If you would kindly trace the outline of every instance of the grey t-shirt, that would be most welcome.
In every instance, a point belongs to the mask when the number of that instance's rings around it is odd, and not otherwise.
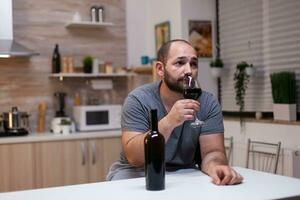
[[[190,125],[191,121],[187,121],[174,129],[165,146],[165,161],[167,170],[194,167],[194,161],[195,153],[199,143],[199,136],[205,134],[224,133],[223,119],[220,105],[213,95],[207,92],[203,91],[198,100],[201,103],[200,110],[197,114],[197,117],[206,122],[201,128],[192,128]],[[132,91],[127,97],[123,106],[121,123],[122,131],[132,131],[144,133],[151,129],[150,120],[150,109],[157,109],[158,113],[158,121],[168,114],[161,100],[159,90],[161,81],[156,82],[144,85]],[[143,168],[135,168],[129,164],[123,152],[122,151],[119,161],[113,164],[107,177],[107,180],[114,180],[144,176]]]

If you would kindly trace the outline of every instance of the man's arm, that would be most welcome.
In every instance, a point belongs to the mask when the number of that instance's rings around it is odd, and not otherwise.
[[[123,145],[125,155],[128,161],[132,166],[139,167],[143,165],[144,163],[144,140],[145,136],[150,130],[149,131],[145,133],[130,131],[123,131],[122,134],[122,147]],[[158,124],[158,128],[161,134],[163,134],[165,138],[165,141],[167,141],[173,129],[173,127],[168,124],[168,120],[166,116],[165,118],[161,119]]]
[[[224,141],[224,137],[222,133],[217,133],[215,134],[203,135],[199,137],[200,148],[202,160],[202,164],[201,167],[202,171],[212,177],[213,184],[222,185],[230,185],[234,184],[241,183],[243,179],[241,175],[240,175],[234,170],[228,166],[227,160],[225,152]]]
[[[122,134],[122,144],[124,151],[126,157],[128,161],[132,166],[139,167],[143,165],[144,163],[144,139],[145,135],[144,133],[128,131],[123,131]]]

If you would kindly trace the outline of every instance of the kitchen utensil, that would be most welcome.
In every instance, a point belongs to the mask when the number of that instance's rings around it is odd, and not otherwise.
[[[51,132],[55,133],[53,134],[58,134],[62,133],[62,122],[63,120],[71,122],[71,119],[68,117],[56,117],[52,119],[51,124]]]
[[[17,107],[12,107],[12,110],[8,112],[4,112],[1,117],[0,130],[0,136],[19,136],[26,135],[28,134],[29,124],[29,115],[25,112],[19,112]]]
[[[37,132],[41,133],[44,132],[45,132],[45,118],[47,106],[47,103],[45,102],[41,102],[38,107],[38,121]]]
[[[60,109],[56,111],[56,113],[55,117],[66,117],[65,110],[64,112],[65,106],[65,99],[66,93],[61,92],[57,92],[53,95],[58,98],[58,109]]]
[[[29,115],[25,112],[19,112],[17,107],[12,107],[12,110],[8,112],[4,112],[2,115],[3,121],[3,126],[5,131],[11,130],[15,130],[22,129],[22,128],[27,130],[29,127],[29,119],[28,121]]]

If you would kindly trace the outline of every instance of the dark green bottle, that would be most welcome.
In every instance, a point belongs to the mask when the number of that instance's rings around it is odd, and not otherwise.
[[[60,73],[61,71],[61,59],[59,51],[59,47],[58,44],[56,44],[54,50],[52,58],[52,73]]]
[[[165,140],[163,135],[158,132],[158,128],[157,111],[158,110],[154,109],[152,110],[151,111],[151,130],[146,136],[144,140],[145,163],[145,169],[146,189],[149,190],[164,190],[165,188]]]

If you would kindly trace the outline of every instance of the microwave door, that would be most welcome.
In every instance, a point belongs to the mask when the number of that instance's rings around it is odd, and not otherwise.
[[[103,111],[87,111],[86,114],[86,125],[89,126],[107,125],[109,124],[109,111],[105,110]]]

